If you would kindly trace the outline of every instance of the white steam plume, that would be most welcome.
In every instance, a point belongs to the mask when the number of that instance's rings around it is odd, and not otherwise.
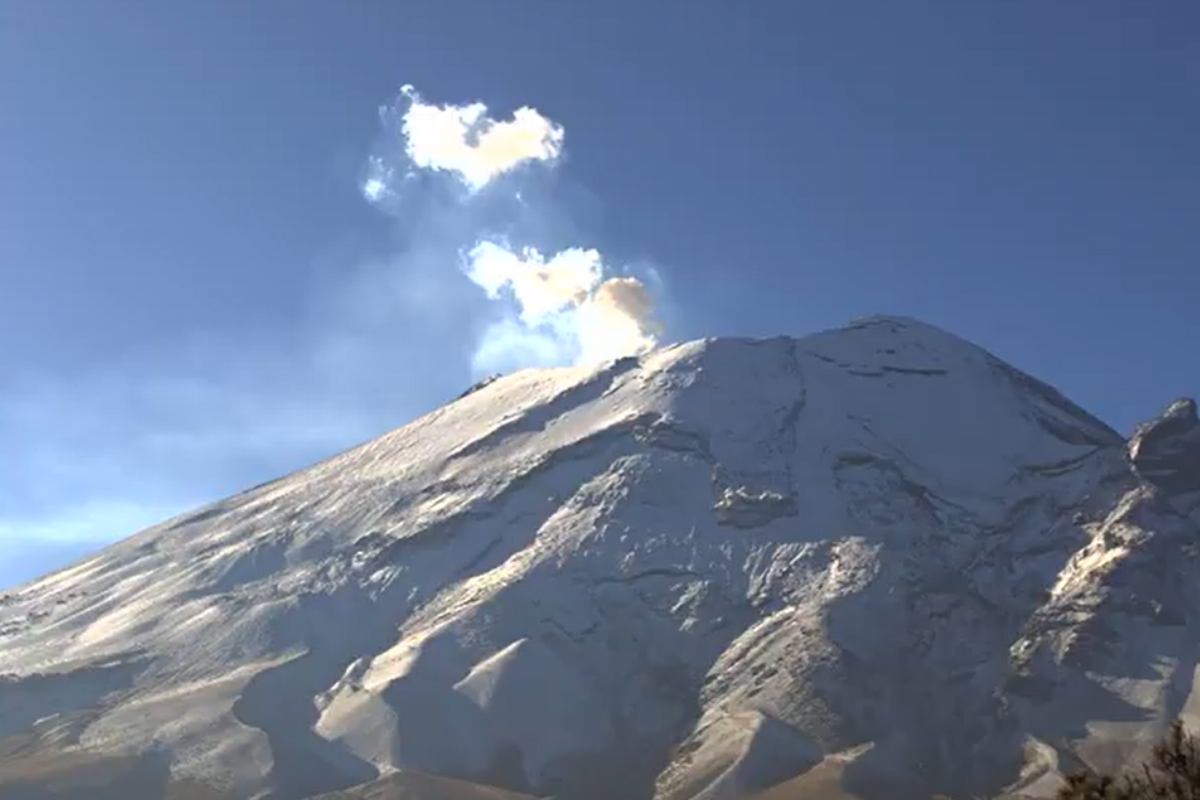
[[[453,172],[471,191],[478,191],[493,179],[529,161],[554,162],[561,154],[564,135],[563,128],[547,119],[534,109],[527,107],[518,108],[509,121],[497,121],[487,116],[487,106],[478,102],[460,106],[425,104],[412,86],[404,86],[401,91],[410,104],[403,116],[402,129],[408,158],[416,168]]]
[[[518,252],[506,244],[487,240],[478,243],[464,256],[464,272],[494,300],[503,300],[506,292],[517,307],[516,320],[521,328],[514,330],[511,319],[492,327],[491,334],[511,337],[522,331],[527,344],[552,362],[593,362],[644,352],[656,344],[657,325],[652,320],[653,302],[644,284],[633,277],[604,277],[605,268],[598,250],[573,248],[561,251],[548,259],[532,247]],[[543,340],[536,346],[529,340]]]
[[[472,212],[478,193],[501,175],[511,173],[510,179],[488,188],[491,201],[506,192],[521,205],[523,215],[552,218],[521,192],[518,168],[535,162],[555,168],[563,151],[564,129],[531,107],[521,107],[507,120],[492,119],[485,104],[477,102],[459,106],[427,104],[411,85],[401,90],[402,111],[393,109],[404,154],[372,158],[361,190],[368,201],[382,205],[396,197],[396,175],[411,176],[417,170],[451,175],[469,191],[459,211],[470,221],[470,244],[459,248],[462,271],[502,309],[502,318],[488,327],[474,357],[476,370],[600,361],[643,352],[657,345],[658,330],[651,293],[638,277],[615,274],[598,250],[573,247],[545,255],[536,246],[513,246],[508,236],[500,235],[491,225],[510,222],[490,215],[488,224],[478,222],[485,215]]]

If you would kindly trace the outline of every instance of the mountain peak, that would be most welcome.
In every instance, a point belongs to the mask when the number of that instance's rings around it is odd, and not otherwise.
[[[1164,422],[1168,421],[1183,428],[1189,428],[1197,425],[1197,404],[1194,398],[1185,397],[1173,401],[1164,412],[1160,415],[1159,420]]]
[[[993,792],[1029,768],[1026,745],[1075,739],[1101,748],[1140,737],[1127,720],[1171,712],[1193,656],[1162,627],[1190,616],[1191,563],[1181,558],[1153,571],[1155,547],[1188,538],[1147,499],[1148,484],[1186,473],[1193,434],[1185,408],[1144,429],[1131,445],[1052,388],[957,337],[903,317],[873,317],[805,338],[707,339],[597,365],[519,372],[482,383],[455,401],[351,451],[161,525],[0,599],[0,735],[21,736],[21,752],[140,759],[164,782],[199,781],[235,800],[264,796],[293,800],[414,773],[501,784],[510,790],[584,798],[606,796],[687,800],[754,792],[820,762],[868,796],[908,797]],[[1122,593],[1123,581],[1153,573],[1161,613]],[[1154,640],[1154,662],[1115,651],[1107,631]],[[1090,705],[1078,699],[1102,690],[1126,705]],[[0,758],[0,792],[10,792]]]

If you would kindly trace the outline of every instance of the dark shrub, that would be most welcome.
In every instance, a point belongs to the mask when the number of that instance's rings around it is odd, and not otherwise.
[[[1150,760],[1137,770],[1117,776],[1083,770],[1067,776],[1066,783],[1058,792],[1057,800],[1200,800],[1200,747],[1194,737],[1186,733],[1181,722],[1176,721],[1163,739],[1153,749]]]

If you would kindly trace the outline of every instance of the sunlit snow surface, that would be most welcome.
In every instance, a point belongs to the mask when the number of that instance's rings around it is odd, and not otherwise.
[[[1132,469],[1124,439],[1051,390],[964,341],[910,319],[874,318],[804,339],[706,339],[588,368],[524,371],[499,379],[396,431],[320,464],[146,531],[88,560],[6,594],[0,610],[0,737],[35,732],[57,748],[165,754],[172,777],[202,780],[236,797],[303,797],[406,768],[565,797],[719,798],[746,795],[838,757],[847,764],[842,781],[863,797],[984,794],[1010,785],[1045,794],[1071,758],[1118,764],[1179,713],[1195,722],[1200,524],[1192,508]]]

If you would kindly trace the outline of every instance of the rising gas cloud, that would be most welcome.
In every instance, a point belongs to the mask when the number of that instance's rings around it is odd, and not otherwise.
[[[661,330],[655,318],[654,296],[642,278],[613,267],[595,247],[578,246],[547,253],[531,243],[513,243],[492,218],[469,225],[471,239],[456,248],[456,265],[500,311],[483,336],[473,360],[478,370],[501,366],[531,366],[594,362],[643,352],[656,346]],[[558,169],[565,141],[565,129],[532,107],[520,107],[506,119],[494,119],[483,103],[437,105],[426,102],[412,86],[404,86],[396,105],[384,110],[383,119],[393,121],[386,133],[399,139],[395,146],[370,159],[361,187],[364,198],[395,213],[404,213],[405,205],[420,201],[415,193],[404,191],[405,184],[426,175],[452,181],[460,188],[458,210],[474,221],[469,210],[487,193],[506,193],[529,213],[530,200],[522,195],[522,170]]]

